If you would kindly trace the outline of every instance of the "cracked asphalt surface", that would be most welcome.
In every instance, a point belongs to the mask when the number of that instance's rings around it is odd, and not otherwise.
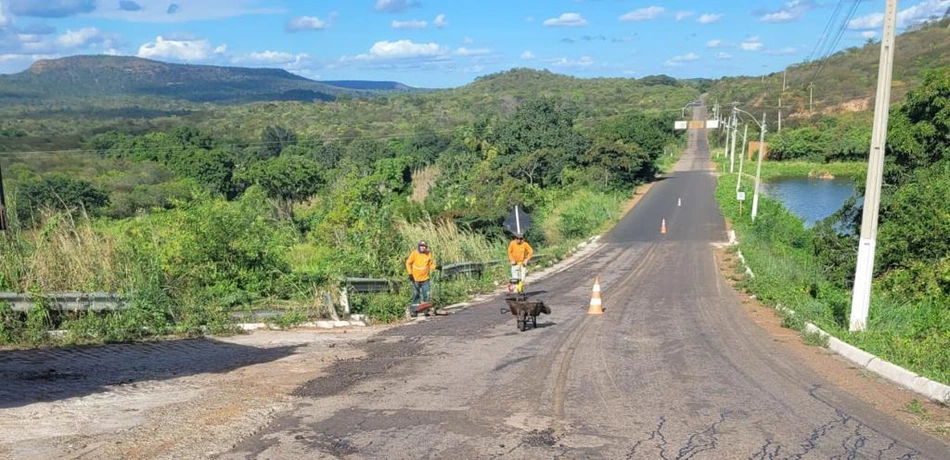
[[[500,314],[501,296],[455,314],[386,330],[363,345],[365,356],[337,362],[326,373],[295,390],[293,408],[276,416],[272,423],[217,459],[328,458],[576,459],[587,458],[634,459],[950,459],[950,446],[890,417],[823,380],[742,313],[739,296],[720,276],[711,243],[726,240],[724,222],[714,199],[715,180],[704,131],[691,131],[689,148],[671,175],[658,183],[606,237],[598,249],[571,268],[527,286],[533,298],[544,299],[554,313],[539,317],[538,328],[519,333],[510,314]],[[606,314],[598,316],[586,314],[594,278],[600,277]],[[661,219],[666,219],[668,233],[660,234]]]

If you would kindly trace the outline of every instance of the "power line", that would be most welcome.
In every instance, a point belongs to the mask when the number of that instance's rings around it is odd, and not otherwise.
[[[818,51],[827,39],[844,2],[844,0],[839,0],[829,19],[816,44],[815,47],[805,60],[805,62],[811,62],[815,56],[817,56]]]
[[[855,0],[852,6],[844,20],[841,24],[838,31],[827,52],[822,59],[816,72],[811,81],[813,83],[819,77],[825,66],[828,58],[832,55],[839,44],[845,33],[849,24],[853,19],[857,12],[862,0]]]

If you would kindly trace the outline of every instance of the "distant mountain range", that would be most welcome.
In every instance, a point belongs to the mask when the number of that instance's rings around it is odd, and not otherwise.
[[[280,69],[228,67],[204,65],[175,64],[133,57],[117,56],[73,56],[59,59],[37,61],[28,69],[20,73],[0,76],[0,101],[8,103],[45,104],[57,101],[85,100],[98,98],[137,97],[158,98],[203,103],[234,104],[272,100],[323,101],[332,100],[343,93],[352,96],[367,96],[382,92],[407,92],[417,90],[399,82],[357,81],[343,81],[323,82],[311,80]]]

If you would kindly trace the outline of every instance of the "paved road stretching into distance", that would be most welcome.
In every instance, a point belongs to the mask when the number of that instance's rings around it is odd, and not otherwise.
[[[889,417],[826,382],[745,315],[739,295],[721,279],[711,243],[726,240],[723,218],[714,199],[715,182],[705,131],[691,131],[688,150],[672,175],[657,183],[639,204],[609,233],[600,249],[568,269],[529,286],[535,297],[546,300],[554,314],[539,317],[539,328],[518,333],[513,316],[500,314],[501,297],[453,315],[388,330],[365,345],[366,358],[338,362],[326,375],[299,388],[295,408],[277,417],[273,423],[220,458],[234,459],[307,458],[481,458],[558,459],[591,458],[628,459],[883,459],[950,458],[950,447]],[[606,315],[586,315],[595,275],[601,279]],[[668,233],[660,234],[661,219],[666,219]]]

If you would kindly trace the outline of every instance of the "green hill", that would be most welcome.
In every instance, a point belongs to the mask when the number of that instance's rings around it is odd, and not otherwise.
[[[728,77],[715,82],[709,90],[710,100],[717,100],[721,103],[741,102],[747,110],[751,108],[775,110],[781,97],[785,113],[800,116],[809,116],[809,85],[813,84],[813,113],[853,112],[873,109],[873,100],[876,89],[880,51],[880,42],[869,43],[862,46],[845,49],[824,59],[790,66],[784,75],[787,80],[787,89],[782,93],[783,71],[763,76]],[[922,73],[929,69],[950,65],[950,17],[906,32],[897,36],[893,71],[892,104],[903,100],[907,92],[920,84]]]
[[[308,137],[352,139],[368,132],[375,136],[394,136],[411,132],[419,125],[446,131],[487,116],[512,114],[526,99],[547,96],[567,100],[578,115],[578,124],[589,127],[589,121],[601,117],[617,115],[635,109],[679,112],[683,104],[696,98],[700,92],[696,84],[689,84],[665,76],[647,77],[640,79],[618,78],[579,78],[531,69],[519,68],[480,77],[470,84],[458,88],[420,93],[396,94],[369,99],[346,99],[320,104],[305,104],[293,102],[266,102],[218,108],[192,115],[193,124],[204,130],[221,135],[236,134],[253,139],[267,125],[282,125]]]
[[[115,56],[73,56],[59,59],[37,61],[28,69],[20,73],[0,76],[0,101],[10,104],[50,105],[58,101],[66,102],[94,99],[143,98],[158,98],[203,103],[233,104],[267,100],[296,100],[300,101],[331,100],[340,94],[351,90],[310,80],[279,69],[249,68],[175,64],[133,57]]]

